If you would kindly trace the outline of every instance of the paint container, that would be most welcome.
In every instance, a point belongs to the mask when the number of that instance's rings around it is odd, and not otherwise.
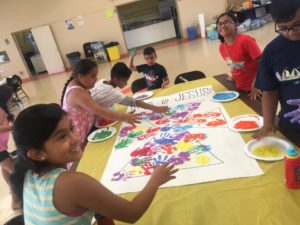
[[[285,161],[285,182],[287,187],[293,189],[299,189],[300,187],[300,157],[299,153],[295,148],[291,147],[288,150],[287,148],[286,154],[284,159]]]

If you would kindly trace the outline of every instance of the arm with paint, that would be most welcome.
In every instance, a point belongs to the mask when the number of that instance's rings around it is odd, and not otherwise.
[[[130,201],[122,198],[114,194],[106,188],[100,183],[94,179],[84,174],[76,172],[64,172],[58,179],[54,191],[54,201],[57,202],[57,209],[61,212],[68,214],[74,212],[82,211],[89,209],[102,214],[110,218],[130,223],[134,223],[143,215],[150,205],[160,185],[161,185],[175,178],[174,174],[179,170],[175,169],[173,165],[164,164],[166,165],[157,166],[154,170],[149,181],[141,192],[140,192]],[[82,190],[86,190],[83,193]],[[82,193],[79,196],[78,193]]]
[[[124,113],[115,112],[104,107],[96,103],[92,98],[86,91],[80,90],[76,90],[72,92],[71,91],[70,95],[74,95],[70,97],[70,103],[72,99],[76,99],[76,105],[85,109],[91,112],[95,115],[109,120],[119,121],[123,121],[129,123],[138,123],[139,121],[139,116],[135,114],[132,112],[124,114]]]
[[[126,96],[120,103],[120,104],[133,107],[140,107],[146,109],[147,109],[160,113],[166,113],[168,111],[168,107],[166,106],[157,106],[147,103],[143,101],[134,99],[135,98],[128,97]]]
[[[130,52],[129,64],[129,68],[133,71],[137,71],[137,69],[134,65],[133,61],[136,54],[136,48],[132,48],[131,50],[130,48],[129,54]]]

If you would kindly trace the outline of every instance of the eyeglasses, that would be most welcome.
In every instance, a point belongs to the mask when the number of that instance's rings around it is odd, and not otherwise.
[[[223,21],[225,22],[218,22],[217,27],[223,27],[221,26],[225,25],[235,24],[234,21],[228,20]]]
[[[290,29],[291,30],[294,32],[300,32],[300,24],[297,24],[290,27],[281,27],[283,28],[278,27],[278,25],[279,24],[275,23],[275,32],[281,34],[285,35],[289,33]]]

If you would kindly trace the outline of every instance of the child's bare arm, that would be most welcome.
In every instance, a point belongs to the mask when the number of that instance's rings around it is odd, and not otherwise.
[[[99,116],[105,119],[117,121],[123,121],[131,124],[139,122],[139,118],[136,114],[132,113],[128,113],[126,114],[113,111],[106,108],[98,104],[93,100],[89,94],[84,91],[80,90],[77,90],[72,92],[70,95],[70,98],[72,94],[73,96],[71,97],[76,98],[76,105],[85,109],[89,111],[95,115]]]
[[[70,172],[65,172],[59,176],[54,188],[54,202],[60,212],[67,214],[89,209],[96,211],[110,218],[115,219],[129,223],[135,223],[145,212],[150,205],[154,197],[159,186],[176,177],[172,175],[178,171],[174,169],[174,166],[166,165],[161,165],[155,169],[149,181],[141,192],[131,201],[126,200],[114,194],[96,180],[82,173]]]
[[[129,68],[133,71],[137,71],[136,65],[135,67],[133,63],[134,57],[135,56],[130,56],[129,61]]]
[[[262,95],[262,108],[264,120],[264,125],[262,129],[252,137],[259,139],[265,136],[270,132],[275,132],[276,129],[275,124],[275,119],[277,110],[278,100],[278,91],[264,91]]]
[[[161,88],[163,88],[170,84],[170,80],[169,80],[168,76],[164,78],[163,81]]]
[[[12,130],[12,125],[5,126],[1,125],[0,128],[0,133],[7,132]]]
[[[5,119],[5,115],[6,116],[4,113],[0,113],[0,133],[7,132],[12,130],[12,125],[4,126],[3,123]]]
[[[143,101],[139,100],[136,101],[137,106],[142,108],[147,109],[160,113],[166,113],[168,111],[168,107],[166,106],[157,106],[150,104],[147,103]]]

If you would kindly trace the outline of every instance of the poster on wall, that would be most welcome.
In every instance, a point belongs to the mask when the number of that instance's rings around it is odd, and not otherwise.
[[[175,165],[180,170],[176,173],[177,178],[166,183],[161,187],[166,187],[179,186],[200,183],[233,178],[255,176],[264,174],[256,161],[246,156],[244,152],[244,142],[240,134],[229,130],[227,124],[229,117],[224,107],[220,103],[212,102],[210,99],[214,92],[211,86],[206,86],[181,92],[168,96],[151,99],[146,101],[151,104],[169,106],[169,112],[163,115],[147,110],[138,108],[135,112],[140,114],[142,119],[142,123],[135,126],[123,123],[120,129],[115,143],[101,180],[102,184],[115,193],[119,194],[123,193],[140,191],[148,181],[155,166],[165,163],[170,163]]]
[[[84,21],[83,16],[77,16],[76,19],[78,23],[79,26],[83,26],[84,25]]]
[[[73,30],[75,28],[73,22],[72,23],[71,19],[66,19],[65,22],[66,28],[69,30]]]

